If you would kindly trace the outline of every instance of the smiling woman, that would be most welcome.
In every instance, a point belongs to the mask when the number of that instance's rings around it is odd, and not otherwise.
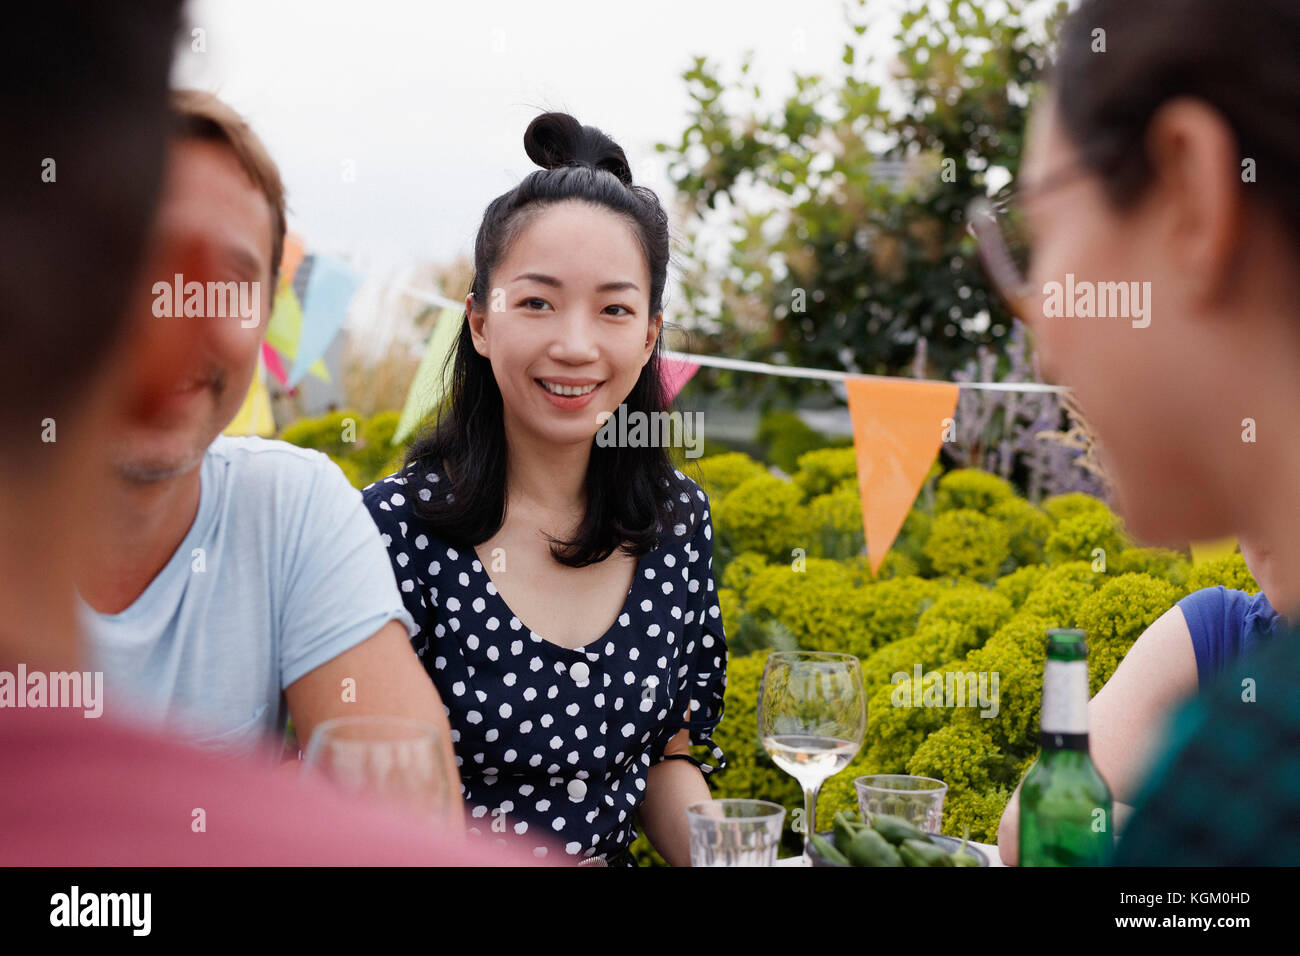
[[[365,489],[364,498],[385,539],[404,601],[419,627],[412,641],[449,709],[471,831],[522,836],[539,856],[554,845],[570,856],[627,865],[638,818],[651,840],[670,863],[690,860],[684,806],[710,796],[702,775],[712,770],[689,755],[692,742],[723,756],[709,737],[721,716],[727,652],[711,568],[712,532],[707,496],[672,466],[663,444],[594,441],[603,424],[616,410],[662,415],[666,403],[658,350],[668,255],[667,217],[653,192],[633,184],[624,152],[604,134],[561,113],[535,118],[524,135],[527,153],[541,168],[488,206],[475,243],[475,274],[453,362],[451,399],[410,450],[404,470]]]

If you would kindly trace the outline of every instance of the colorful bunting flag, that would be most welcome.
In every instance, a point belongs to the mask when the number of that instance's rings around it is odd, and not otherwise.
[[[328,257],[316,256],[311,268],[302,305],[301,328],[289,378],[290,385],[296,385],[318,359],[322,357],[346,319],[350,303],[358,285],[358,279],[355,271],[343,263]]]
[[[263,437],[271,437],[275,432],[275,427],[270,400],[265,381],[265,372],[260,363],[254,375],[248,392],[237,414],[228,426],[223,430],[223,434],[234,436],[256,435]]]
[[[292,233],[285,236],[281,265],[280,278],[280,284],[289,284],[293,282],[296,273],[304,257],[304,249],[301,239]]]
[[[959,391],[957,384],[849,377],[845,382],[852,425],[868,558],[873,575],[879,570],[941,447],[946,420],[954,417]]]
[[[303,322],[302,312],[298,297],[288,284],[282,284],[275,299],[264,342],[281,355],[291,359],[296,355]],[[317,360],[312,366],[309,371],[318,378],[328,383],[331,379],[323,360]],[[287,377],[280,384],[287,384]]]
[[[662,375],[666,396],[666,403],[671,404],[685,385],[699,369],[699,364],[678,359],[664,357],[662,361]]]
[[[1229,537],[1223,539],[1205,542],[1198,542],[1190,544],[1191,559],[1194,566],[1231,555],[1237,549],[1237,537]]]
[[[448,385],[443,374],[445,360],[456,342],[464,314],[463,310],[454,308],[444,308],[437,319],[427,347],[410,388],[392,440],[393,445],[401,444],[436,406],[444,394]]]
[[[287,382],[287,375],[279,354],[271,345],[263,341],[261,348],[261,355],[263,363],[267,370],[283,387]]]

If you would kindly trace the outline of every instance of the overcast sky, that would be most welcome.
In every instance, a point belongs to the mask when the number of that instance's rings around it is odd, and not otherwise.
[[[676,142],[685,126],[689,103],[681,73],[700,54],[734,67],[747,49],[756,55],[753,70],[774,98],[788,93],[794,71],[835,73],[848,29],[841,0],[662,0],[640,4],[593,0],[482,0],[475,2],[197,0],[188,7],[191,26],[204,30],[205,53],[184,51],[178,59],[174,83],[215,91],[246,116],[280,165],[288,190],[291,226],[313,247],[377,269],[423,260],[446,261],[469,249],[485,205],[534,168],[522,149],[522,133],[531,118],[546,109],[562,109],[608,132],[625,148],[637,180],[672,198],[654,142]],[[894,0],[879,0],[880,22],[868,35],[886,41],[894,26]],[[343,181],[348,162],[356,181]]]

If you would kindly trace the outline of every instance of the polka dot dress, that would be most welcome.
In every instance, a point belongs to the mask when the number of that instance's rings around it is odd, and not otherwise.
[[[402,597],[418,628],[412,641],[448,712],[471,833],[527,841],[539,858],[559,847],[574,858],[614,857],[636,838],[635,813],[645,798],[649,768],[664,759],[664,747],[681,728],[689,728],[692,744],[707,747],[721,767],[726,761],[710,735],[722,715],[726,670],[726,645],[712,572],[712,531],[706,494],[678,471],[681,520],[661,534],[658,547],[641,557],[622,611],[604,634],[578,649],[565,649],[533,633],[506,605],[472,546],[453,546],[434,535],[412,511],[412,498],[451,493],[442,468],[417,474],[414,469],[385,478],[365,488],[362,495],[387,547]],[[689,757],[706,775],[716,768]]]

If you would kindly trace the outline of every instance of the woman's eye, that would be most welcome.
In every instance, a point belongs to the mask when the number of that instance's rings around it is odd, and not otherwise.
[[[527,309],[531,309],[540,310],[548,307],[549,305],[546,300],[536,297],[531,297],[523,300],[520,304]]]
[[[620,316],[633,314],[631,310],[624,306],[620,305],[611,305],[606,307],[607,312],[612,309],[615,310],[622,310],[619,312],[611,313]]]

